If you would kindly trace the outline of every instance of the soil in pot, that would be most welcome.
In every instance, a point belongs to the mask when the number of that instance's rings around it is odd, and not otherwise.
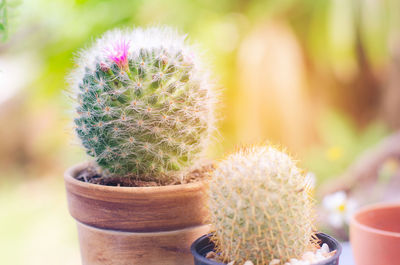
[[[87,165],[83,170],[79,172],[75,178],[80,181],[88,183],[108,186],[127,187],[148,187],[163,186],[184,184],[191,183],[204,180],[214,168],[214,165],[210,162],[205,162],[198,167],[188,172],[184,179],[178,181],[167,178],[159,180],[158,182],[149,180],[145,180],[138,176],[132,175],[132,177],[120,177],[116,176],[108,177],[104,177],[94,166],[89,163]]]
[[[206,258],[207,254],[214,251],[215,244],[209,239],[212,234],[208,234],[199,238],[192,244],[191,249],[192,254],[194,258],[195,265],[227,265],[224,263],[219,262]],[[342,248],[340,244],[337,240],[330,236],[323,233],[318,233],[317,236],[320,241],[320,245],[324,244],[324,243],[328,245],[330,251],[336,251],[332,257],[328,258],[322,262],[312,264],[315,265],[339,265],[339,259],[341,252]]]

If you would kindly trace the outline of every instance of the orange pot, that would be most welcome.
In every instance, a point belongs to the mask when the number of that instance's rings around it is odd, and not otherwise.
[[[192,242],[201,235],[208,232],[209,228],[206,224],[207,211],[204,206],[206,202],[205,191],[206,185],[201,182],[187,184],[156,187],[113,187],[87,183],[74,179],[88,164],[80,164],[66,171],[64,178],[67,192],[68,205],[70,213],[77,221],[82,260],[82,265],[130,265],[134,264],[159,265],[193,265],[193,260],[189,249]]]
[[[400,204],[375,204],[377,205],[368,206],[358,211],[353,217],[350,224],[350,239],[355,260],[357,265],[400,265]]]

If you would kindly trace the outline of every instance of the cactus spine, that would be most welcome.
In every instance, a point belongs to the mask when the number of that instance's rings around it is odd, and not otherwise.
[[[214,232],[213,240],[216,245],[217,252],[221,254],[221,259],[226,262],[235,261],[235,264],[243,264],[247,259],[258,265],[268,265],[272,260],[279,259],[282,265],[291,258],[297,258],[314,244],[314,235],[312,227],[313,219],[313,212],[312,201],[309,195],[310,191],[305,177],[297,167],[294,161],[287,155],[270,146],[262,146],[243,149],[229,156],[219,164],[210,181],[209,201],[210,217]]]
[[[195,162],[196,158],[202,154],[206,146],[213,128],[213,108],[214,98],[207,72],[203,69],[191,46],[187,45],[184,36],[178,35],[176,31],[170,28],[153,27],[145,29],[138,28],[131,30],[114,30],[106,33],[96,41],[94,45],[87,50],[82,51],[77,61],[78,66],[71,75],[70,81],[77,102],[75,124],[76,132],[87,152],[109,176],[134,176],[138,178],[156,180],[166,176],[175,177]]]

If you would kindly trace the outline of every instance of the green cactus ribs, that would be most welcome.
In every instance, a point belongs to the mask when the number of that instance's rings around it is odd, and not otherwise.
[[[314,246],[313,240],[314,236],[312,224],[314,220],[312,201],[310,197],[310,189],[304,176],[289,156],[270,146],[261,146],[243,149],[229,156],[218,165],[211,179],[209,197],[210,219],[214,232],[213,240],[217,248],[216,252],[221,253],[220,259],[225,262],[235,261],[235,264],[242,264],[249,259],[256,265],[268,265],[271,261],[277,259],[281,265],[293,258],[299,257],[308,249]]]
[[[75,120],[76,132],[87,152],[109,176],[132,176],[145,179],[159,178],[167,176],[174,177],[193,164],[202,153],[207,145],[213,125],[212,96],[209,83],[204,71],[200,68],[189,46],[184,45],[184,38],[171,29],[150,28],[146,30],[138,29],[126,32],[115,31],[108,33],[97,41],[97,45],[82,56],[96,56],[80,66],[79,79],[74,84],[77,89],[77,116]]]

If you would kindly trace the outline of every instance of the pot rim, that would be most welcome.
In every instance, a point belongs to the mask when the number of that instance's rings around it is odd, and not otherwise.
[[[82,162],[74,165],[67,169],[64,174],[64,179],[66,183],[86,189],[108,192],[115,192],[127,194],[149,194],[160,193],[162,194],[167,193],[171,193],[184,190],[194,190],[199,189],[205,185],[205,181],[198,181],[184,184],[168,185],[164,186],[142,187],[127,187],[109,186],[97,184],[89,183],[77,180],[74,176],[79,172],[85,168],[89,166],[90,162]]]
[[[396,238],[400,238],[400,232],[395,232],[374,228],[368,225],[362,223],[357,220],[357,217],[364,213],[371,212],[378,209],[396,208],[400,208],[400,203],[390,202],[386,202],[382,203],[377,203],[370,205],[365,206],[361,208],[355,213],[352,216],[350,222],[350,226],[356,227],[362,230],[366,231],[370,233],[377,234],[384,236],[392,237]]]
[[[214,261],[212,261],[201,255],[196,251],[196,246],[198,243],[206,238],[208,238],[213,234],[211,233],[204,235],[197,239],[192,244],[190,248],[192,255],[199,259],[200,261],[210,265],[227,265],[224,263]],[[336,252],[333,256],[320,262],[312,264],[313,265],[324,265],[328,263],[339,259],[339,255],[340,256],[342,251],[342,247],[338,240],[337,240],[331,236],[324,233],[316,233],[317,236],[321,235],[322,236],[328,239],[329,239],[335,243],[337,247]]]

